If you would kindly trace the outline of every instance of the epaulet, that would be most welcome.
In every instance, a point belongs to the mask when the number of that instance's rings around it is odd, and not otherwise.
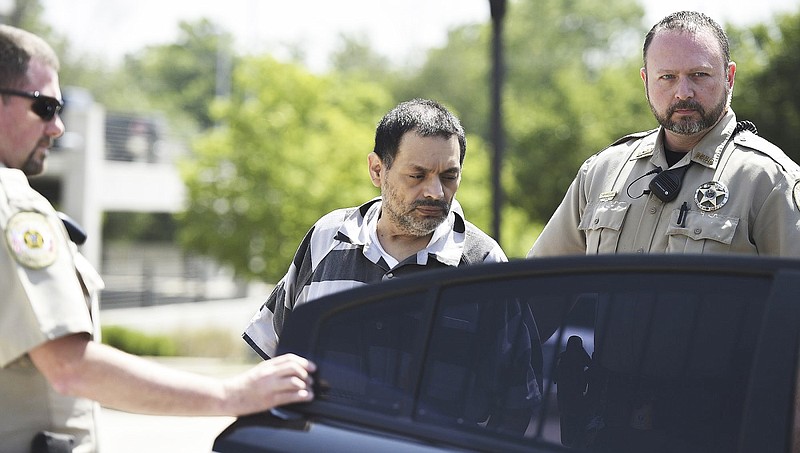
[[[632,141],[636,140],[640,140],[651,135],[659,130],[658,128],[650,130],[632,133],[624,136],[618,139],[596,153],[588,159],[590,160],[605,152],[610,149],[622,144]],[[644,157],[652,154],[652,147],[649,146],[648,153],[637,155],[636,158]]]
[[[610,144],[607,148],[621,144],[629,141],[635,139],[640,139],[650,135],[653,133],[658,131],[658,128],[657,128],[646,131],[643,131],[630,134],[624,136],[620,138],[614,142]]]
[[[14,169],[0,168],[0,184],[4,189],[9,200],[15,199],[25,199],[29,198],[32,190],[26,176],[21,171]]]
[[[800,180],[800,166],[788,156],[777,146],[765,139],[749,131],[744,131],[735,136],[734,141],[738,146],[745,147],[756,151],[768,157],[781,167],[786,174],[790,175],[790,178],[794,180]]]
[[[6,220],[22,206],[30,205],[29,201],[40,195],[30,187],[27,177],[18,169],[0,168],[0,195],[3,199],[0,202],[0,215]]]

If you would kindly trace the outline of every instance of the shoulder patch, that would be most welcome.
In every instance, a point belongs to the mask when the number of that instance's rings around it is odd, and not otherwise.
[[[41,269],[51,265],[55,262],[58,250],[55,240],[55,232],[43,214],[32,212],[19,212],[11,217],[6,228],[6,240],[11,253],[20,264],[31,269]]]

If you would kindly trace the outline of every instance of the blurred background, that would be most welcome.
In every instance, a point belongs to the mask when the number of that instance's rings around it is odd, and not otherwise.
[[[298,243],[315,220],[332,209],[357,204],[379,193],[368,180],[366,157],[372,148],[375,124],[388,109],[412,96],[439,99],[460,117],[468,133],[468,152],[459,198],[469,219],[498,239],[511,258],[522,258],[555,208],[582,161],[625,133],[655,127],[638,74],[643,36],[653,23],[674,10],[691,8],[693,1],[654,5],[636,0],[395,0],[292,1],[230,0],[226,2],[87,0],[1,0],[0,20],[40,34],[55,46],[62,60],[61,83],[67,105],[63,116],[68,131],[51,154],[48,171],[31,183],[90,232],[90,239],[81,249],[101,272],[108,286],[102,295],[103,310],[264,297],[287,268]],[[760,133],[799,160],[800,92],[795,85],[800,66],[800,8],[794,0],[739,1],[713,0],[700,8],[726,26],[738,66],[733,106],[739,118],[754,121]]]

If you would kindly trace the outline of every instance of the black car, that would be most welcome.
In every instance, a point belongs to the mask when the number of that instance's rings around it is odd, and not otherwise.
[[[293,352],[316,362],[316,400],[238,419],[215,440],[214,452],[327,451],[513,451],[539,452],[574,451],[786,452],[793,444],[794,405],[800,318],[800,260],[723,256],[656,255],[618,255],[527,260],[427,272],[332,295],[298,307],[285,326],[277,353]]]

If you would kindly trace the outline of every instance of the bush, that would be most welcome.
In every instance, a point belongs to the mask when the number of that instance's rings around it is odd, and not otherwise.
[[[150,335],[137,331],[118,326],[102,327],[102,342],[108,345],[132,354],[146,356],[172,356],[177,355],[178,349],[175,342],[171,337],[164,335]]]
[[[148,334],[120,326],[107,326],[102,328],[102,342],[108,345],[132,354],[143,356],[171,356],[216,358],[247,362],[257,362],[261,360],[239,337],[223,329],[206,328],[200,329],[179,329],[168,334]]]

